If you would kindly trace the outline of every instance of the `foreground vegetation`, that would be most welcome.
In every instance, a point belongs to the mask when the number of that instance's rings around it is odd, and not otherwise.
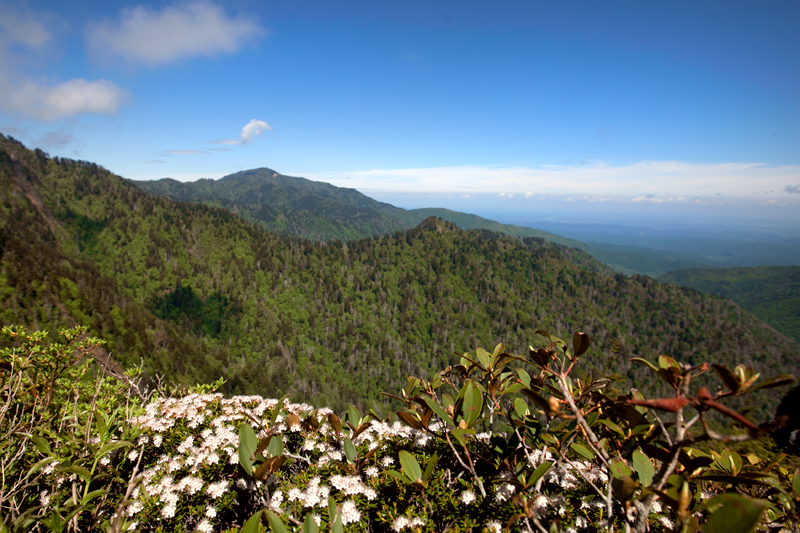
[[[329,409],[254,396],[225,397],[213,391],[221,382],[188,390],[162,386],[146,391],[136,370],[116,376],[96,361],[97,339],[85,337],[83,329],[64,331],[62,344],[47,344],[44,333],[4,327],[14,346],[0,351],[0,458],[3,474],[0,497],[3,531],[226,531],[247,533],[261,531],[498,531],[575,532],[579,531],[730,532],[796,530],[800,525],[796,504],[800,495],[800,469],[790,473],[781,454],[702,450],[700,444],[711,439],[730,443],[757,438],[771,431],[723,405],[727,399],[789,384],[791,375],[762,379],[749,367],[680,363],[663,355],[657,361],[637,360],[673,391],[663,398],[645,398],[635,389],[616,390],[604,375],[576,375],[577,362],[589,356],[590,338],[579,331],[570,345],[546,332],[537,332],[526,355],[513,355],[499,344],[491,354],[481,349],[460,355],[460,364],[437,371],[429,381],[412,376],[394,398],[398,410],[392,418],[350,407],[341,415]],[[735,422],[737,429],[727,436],[717,433],[713,413]],[[710,374],[717,376],[710,390],[701,381]]]

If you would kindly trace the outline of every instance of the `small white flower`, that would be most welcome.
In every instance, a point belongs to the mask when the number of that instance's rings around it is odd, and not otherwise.
[[[486,528],[493,533],[501,533],[502,529],[502,526],[500,522],[496,520],[491,520],[486,523]]]
[[[341,512],[342,518],[342,523],[345,525],[350,523],[354,523],[359,522],[361,518],[361,514],[357,507],[356,503],[352,500],[348,500],[343,503]]]
[[[217,513],[216,509],[212,506],[208,506],[206,509],[205,516],[209,518],[215,518],[217,514]]]
[[[365,474],[370,478],[374,478],[378,476],[379,474],[379,469],[374,466],[370,466],[365,469]]]
[[[213,526],[208,519],[204,519],[201,523],[197,525],[195,529],[200,531],[203,533],[211,533],[213,530]]]
[[[466,490],[462,492],[460,498],[461,502],[465,505],[469,505],[475,501],[476,497],[475,493],[471,490]]]
[[[390,456],[386,456],[381,459],[381,465],[385,468],[389,468],[393,463],[394,465],[394,458]]]
[[[409,523],[408,518],[402,516],[395,519],[391,527],[393,531],[399,532],[408,527]]]

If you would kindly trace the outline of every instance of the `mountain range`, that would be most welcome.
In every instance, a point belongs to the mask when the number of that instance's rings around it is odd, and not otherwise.
[[[316,184],[288,197],[274,210],[307,233],[270,232],[256,215],[271,189],[263,169],[241,177],[251,181],[249,190],[232,177],[222,181],[229,197],[192,198],[154,189],[162,181],[149,184],[149,193],[93,163],[50,157],[40,150],[30,150],[11,138],[0,136],[0,258],[0,311],[4,323],[50,330],[81,324],[108,341],[105,354],[122,367],[142,363],[147,373],[182,383],[207,382],[224,376],[226,393],[258,393],[275,398],[287,392],[295,400],[341,408],[348,403],[385,409],[392,407],[379,392],[400,390],[409,375],[425,376],[458,360],[457,353],[503,341],[510,352],[524,351],[537,328],[567,337],[580,328],[594,339],[582,363],[584,370],[597,369],[633,383],[646,393],[664,392],[663,384],[649,380],[647,371],[628,360],[635,356],[651,359],[664,353],[684,362],[745,363],[768,376],[799,370],[799,345],[728,300],[640,276],[617,274],[587,253],[537,236],[512,236],[485,229],[466,230],[427,211],[413,213],[423,221],[406,230],[397,227],[412,223],[407,211],[366,201],[356,214],[344,197],[362,201],[359,193]],[[309,238],[329,226],[345,235],[359,221],[373,232],[372,223],[385,224],[388,232],[348,240]],[[352,212],[327,227],[325,216],[297,206],[312,206],[321,196],[331,213]],[[779,397],[770,397],[766,403],[751,406],[754,414],[767,416]]]

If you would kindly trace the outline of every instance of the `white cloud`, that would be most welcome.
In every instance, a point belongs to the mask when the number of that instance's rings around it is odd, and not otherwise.
[[[242,144],[249,144],[256,136],[260,135],[266,131],[272,129],[266,122],[256,119],[252,119],[248,124],[243,127],[241,134]]]
[[[42,22],[31,13],[6,9],[0,6],[0,110],[44,121],[51,121],[86,113],[99,114],[113,114],[117,112],[126,97],[126,92],[109,80],[90,81],[83,79],[74,79],[59,83],[41,83],[16,71],[13,65],[22,65],[30,62],[30,55],[43,54],[47,52],[45,45],[51,40],[51,34]],[[64,144],[64,138],[59,139],[50,136],[51,145]]]
[[[51,86],[37,83],[31,80],[22,80],[15,84],[8,81],[0,82],[0,106],[6,111],[27,115],[40,120],[49,121],[86,113],[97,114],[115,114],[124,102],[128,93],[109,80],[88,81],[84,79],[75,79]]]
[[[42,23],[29,14],[13,11],[0,7],[0,39],[4,44],[11,43],[21,43],[30,47],[37,48],[43,46],[50,38],[50,34]]]
[[[344,172],[335,174],[305,174],[308,178],[327,181],[334,184],[341,183],[348,177],[346,186],[364,190],[382,190],[400,192],[454,192],[465,186],[470,186],[474,194],[502,194],[506,197],[512,194],[528,195],[531,190],[538,195],[554,194],[577,197],[584,195],[597,201],[619,200],[656,203],[673,202],[686,202],[688,198],[710,197],[719,194],[729,197],[747,198],[755,191],[776,191],[767,196],[784,197],[800,188],[795,189],[800,173],[800,165],[773,166],[761,163],[729,163],[703,164],[673,161],[645,161],[626,165],[611,165],[604,163],[573,165],[551,165],[536,167],[468,166],[424,168],[380,169]]]
[[[251,121],[242,128],[240,135],[240,139],[225,139],[213,141],[210,141],[210,144],[237,145],[243,145],[250,144],[254,138],[264,133],[265,131],[272,130],[272,127],[267,123],[261,120],[251,119]]]
[[[161,65],[184,59],[200,56],[213,57],[223,53],[236,53],[244,44],[265,35],[264,29],[252,19],[244,16],[230,17],[218,6],[206,1],[199,1],[180,6],[171,6],[159,11],[140,6],[123,10],[119,22],[102,22],[89,25],[88,38],[90,49],[99,56],[116,55],[132,62],[153,66]]]

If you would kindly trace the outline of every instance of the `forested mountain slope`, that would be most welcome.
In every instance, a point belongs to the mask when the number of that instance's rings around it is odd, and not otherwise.
[[[408,229],[422,221],[424,217],[372,199],[353,189],[341,188],[303,178],[284,176],[266,167],[232,174],[217,180],[206,179],[185,183],[170,179],[154,181],[130,181],[136,186],[152,194],[164,196],[176,201],[199,202],[232,210],[247,220],[258,223],[271,232],[319,240],[353,240]]]
[[[743,308],[771,325],[776,329],[800,342],[800,266],[760,266],[756,267],[688,269],[670,272],[659,277],[659,281],[690,287],[702,292],[731,299]]]
[[[798,367],[798,346],[728,301],[646,278],[610,275],[587,254],[534,238],[518,239],[483,230],[464,231],[435,217],[406,232],[349,242],[319,242],[273,234],[222,209],[149,195],[94,164],[49,158],[6,138],[0,138],[0,175],[2,190],[0,306],[4,322],[51,329],[70,323],[88,324],[96,334],[109,339],[112,354],[126,365],[143,358],[148,369],[183,381],[208,381],[224,375],[229,393],[260,393],[274,398],[288,392],[293,399],[339,408],[350,401],[363,405],[380,404],[379,392],[399,390],[408,375],[426,376],[456,360],[452,353],[504,341],[511,352],[526,350],[536,328],[564,335],[581,328],[594,338],[584,365],[628,376],[645,392],[659,385],[645,380],[649,373],[627,360],[633,356],[650,358],[663,353],[688,362],[743,362],[768,375],[790,372]]]
[[[133,185],[150,193],[179,201],[196,202],[224,208],[273,232],[288,236],[295,236],[322,241],[335,240],[352,240],[386,234],[411,228],[432,215],[452,222],[462,229],[487,229],[515,237],[533,237],[582,250],[614,270],[626,274],[641,274],[656,276],[671,270],[705,265],[686,261],[654,250],[632,247],[595,246],[529,227],[505,224],[473,215],[442,208],[427,208],[407,210],[374,200],[353,189],[341,188],[322,182],[282,175],[268,168],[260,168],[229,175],[217,180],[203,179],[193,182],[181,182],[171,179],[152,181],[130,181]]]

